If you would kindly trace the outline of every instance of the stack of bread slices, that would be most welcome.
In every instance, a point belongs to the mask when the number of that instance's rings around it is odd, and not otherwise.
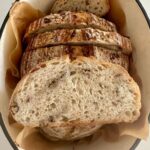
[[[40,128],[43,133],[52,140],[76,140],[84,137],[89,136],[99,130],[102,125],[114,123],[116,124],[125,122],[128,123],[134,122],[140,116],[141,100],[139,87],[128,73],[129,61],[128,55],[132,52],[131,40],[117,33],[116,26],[112,23],[90,12],[80,11],[61,11],[56,9],[56,14],[54,7],[52,10],[54,13],[39,19],[30,24],[24,36],[24,41],[26,44],[26,49],[23,54],[20,71],[22,79],[18,84],[11,98],[10,105],[10,111],[15,120],[19,123],[25,126]]]

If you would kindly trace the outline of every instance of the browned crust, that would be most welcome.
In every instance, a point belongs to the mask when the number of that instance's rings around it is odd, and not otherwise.
[[[68,46],[60,45],[62,46],[57,46],[42,48],[37,49],[33,50],[26,50],[24,54],[23,55],[21,63],[21,76],[23,76],[26,74],[34,67],[38,64],[43,62],[46,61],[53,59],[57,57],[61,57],[68,54],[69,55],[71,59],[76,59],[76,57],[81,56],[89,57],[92,56],[96,57],[99,61],[103,61],[110,62],[123,66],[127,71],[129,66],[129,61],[128,56],[122,53],[123,52],[118,52],[113,50],[105,49],[101,47],[91,46]]]
[[[112,32],[112,31],[116,31],[116,26],[112,23],[102,18],[100,18],[95,15],[91,13],[83,12],[73,12],[67,11],[62,13],[56,14],[51,14],[49,15],[39,19],[30,24],[25,34],[25,38],[26,38],[33,35],[34,34],[35,36],[35,34],[50,30],[60,29],[64,28],[62,29],[71,28],[69,29],[78,28],[85,28],[90,27]]]
[[[100,46],[106,48],[114,49],[117,50],[121,50],[125,53],[128,54],[132,52],[132,47],[131,42],[128,38],[124,37],[119,34],[115,32],[107,32],[96,29],[88,28],[84,29],[66,29],[56,30],[39,34],[31,39],[30,43],[29,41],[28,49],[33,49],[45,47],[49,46],[64,45],[89,45]]]

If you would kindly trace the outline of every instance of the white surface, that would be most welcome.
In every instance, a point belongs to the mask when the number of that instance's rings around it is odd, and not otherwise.
[[[11,4],[15,1],[13,0],[0,0],[0,26],[1,26],[4,19],[8,11],[11,6]],[[4,135],[2,130],[0,126],[0,150],[12,150],[12,149],[9,143]],[[147,138],[147,141],[144,141],[140,142],[140,143],[137,149],[135,150],[150,150],[150,136],[148,140]],[[147,13],[149,16],[150,18],[150,0],[141,0],[141,2],[145,8],[147,12]]]

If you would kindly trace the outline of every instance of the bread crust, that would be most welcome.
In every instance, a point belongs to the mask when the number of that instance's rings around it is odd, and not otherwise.
[[[53,13],[57,13],[55,12],[59,13],[65,11],[85,11],[93,13],[98,16],[101,17],[105,15],[105,14],[109,12],[110,6],[109,1],[107,0],[93,0],[95,1],[91,0],[56,0],[56,1],[53,6],[51,12]]]
[[[59,46],[55,46],[51,47],[41,48],[33,50],[28,50],[28,49],[24,52],[21,63],[21,76],[23,76],[26,74],[33,68],[38,64],[43,62],[46,61],[53,59],[57,57],[61,57],[64,55],[69,55],[71,59],[75,59],[79,56],[91,57],[92,56],[97,58],[97,60],[102,61],[111,62],[123,66],[127,71],[129,67],[129,60],[128,56],[122,53],[123,52],[118,52],[113,50],[107,49],[101,47],[91,46],[69,46],[61,45]]]
[[[50,46],[63,45],[89,45],[100,46],[106,48],[123,51],[123,53],[129,54],[132,52],[132,48],[131,41],[127,38],[122,36],[118,33],[114,32],[107,32],[96,29],[88,28],[84,28],[86,29],[66,29],[56,30],[39,34],[31,39],[31,40],[28,45],[28,49],[33,49]]]
[[[71,62],[71,61],[67,55],[63,58],[54,60],[46,62],[37,66],[36,69],[32,70],[28,75],[24,76],[15,89],[10,101],[10,105],[9,108],[12,115],[18,122],[26,126],[36,127],[40,127],[44,132],[48,134],[48,136],[54,140],[73,140],[82,138],[92,134],[98,130],[102,125],[107,124],[125,122],[131,123],[138,119],[140,115],[141,103],[141,96],[139,88],[137,84],[124,68],[119,65],[103,62],[99,62],[94,58],[79,57],[75,60]],[[16,104],[14,100],[16,96],[20,91],[21,87],[25,86],[26,83],[31,74],[37,73],[38,70],[40,72],[41,69],[46,67],[57,63],[61,63],[61,62],[74,65],[79,65],[83,63],[90,65],[103,66],[104,68],[108,68],[112,69],[122,75],[123,77],[130,86],[134,95],[135,95],[134,104],[136,108],[137,113],[129,119],[128,117],[127,120],[123,117],[122,119],[114,119],[105,121],[99,120],[76,120],[64,122],[57,123],[53,122],[49,122],[48,120],[40,120],[39,122],[35,123],[29,122],[23,123],[19,120],[16,117],[13,109]],[[86,129],[83,131],[84,127]],[[16,112],[16,107],[15,110]]]
[[[42,18],[39,19],[30,24],[25,34],[25,39],[31,36],[47,31],[59,29],[63,29],[84,28],[92,27],[93,28],[102,30],[106,31],[115,32],[116,30],[116,26],[112,23],[102,18],[100,18],[95,15],[91,13],[85,12],[73,12],[68,11],[57,14],[51,14]]]

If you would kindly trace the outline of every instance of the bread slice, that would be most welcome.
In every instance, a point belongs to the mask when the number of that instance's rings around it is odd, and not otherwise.
[[[124,37],[119,34],[115,32],[107,32],[99,30],[99,29],[86,28],[84,29],[66,29],[56,30],[39,34],[36,36],[32,38],[28,46],[28,49],[33,49],[50,46],[61,45],[90,45],[101,46],[101,47],[113,49],[118,50],[122,50],[123,52],[128,54],[132,52],[132,49],[131,42],[128,38]]]
[[[107,12],[108,14],[109,8],[110,10],[110,5],[108,0],[56,0],[56,1],[53,6],[51,12],[54,13],[59,13],[63,11],[85,11],[90,12],[100,17],[104,16]]]
[[[101,62],[102,61],[108,62],[120,65],[126,69],[128,72],[129,68],[129,56],[122,53],[122,52],[110,50],[111,49],[106,49],[99,47],[94,47],[94,56],[97,60]]]
[[[14,91],[10,101],[10,111],[15,120],[25,126],[35,127],[39,127],[53,139],[66,140],[72,140],[79,139],[92,134],[98,130],[103,125],[113,123],[117,124],[122,122],[131,123],[138,119],[140,115],[141,101],[141,97],[139,88],[137,84],[123,67],[111,63],[99,62],[94,59],[81,57],[72,62],[67,58],[62,58],[50,61],[39,65],[21,80]]]
[[[58,29],[75,29],[86,28],[90,27],[103,30],[106,31],[116,31],[116,26],[112,23],[102,18],[100,18],[95,15],[91,13],[83,12],[73,12],[67,11],[59,14],[51,14],[42,18],[39,19],[30,24],[26,31],[25,38],[26,38],[33,35],[47,31]]]
[[[59,46],[55,46],[43,48],[41,48],[33,50],[26,50],[22,58],[20,70],[21,70],[21,76],[23,76],[26,74],[39,63],[53,59],[56,57],[61,57],[65,55],[69,54],[70,58],[73,59],[77,58],[79,56],[84,56],[88,57],[92,56],[96,57],[99,61],[103,61],[110,62],[121,65],[122,66],[127,70],[128,70],[129,64],[129,57],[121,52],[113,51],[114,50],[105,49],[101,47],[93,46],[69,46],[61,45]]]

